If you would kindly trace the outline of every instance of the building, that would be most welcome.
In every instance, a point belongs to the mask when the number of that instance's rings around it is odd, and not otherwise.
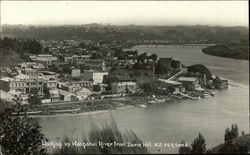
[[[44,85],[45,81],[42,79],[33,79],[28,76],[23,74],[18,74],[20,75],[17,75],[13,78],[9,78],[7,77],[1,78],[0,83],[1,81],[1,89],[7,92],[11,91],[12,90],[18,90],[24,93],[31,94],[33,90],[37,90],[38,91],[38,95],[43,95]]]
[[[53,89],[49,90],[49,98],[50,98],[52,103],[60,102],[60,92],[56,89]]]
[[[195,90],[196,88],[200,88],[201,87],[198,79],[193,77],[181,77],[177,80],[182,83],[184,87],[188,90]]]
[[[61,99],[65,102],[77,101],[78,99],[76,94],[75,93],[63,90],[59,90],[60,94],[60,99]]]
[[[104,71],[99,71],[89,70],[85,70],[84,72],[83,79],[87,81],[92,81],[96,83],[102,83],[103,81],[103,79],[104,75],[108,75],[108,72]]]
[[[46,69],[44,65],[42,63],[34,62],[22,62],[24,63],[19,63],[19,65],[17,65],[21,68],[19,69],[25,69],[30,68],[35,69],[39,71],[44,70]]]
[[[73,57],[71,56],[64,56],[64,62],[67,64],[72,64],[73,60]]]
[[[57,57],[50,55],[38,55],[36,56],[30,56],[31,60],[35,61],[36,62],[40,62],[47,67],[52,65],[54,60],[55,62],[57,59]]]
[[[166,91],[168,92],[166,93],[178,94],[180,92],[185,92],[185,87],[183,87],[182,83],[177,81],[163,79],[159,79],[155,81],[154,82],[154,86],[158,89],[163,91],[161,92]]]
[[[46,80],[45,86],[46,88],[51,89],[57,88],[57,80],[48,80],[47,82]]]
[[[78,90],[82,87],[80,87],[72,83],[64,83],[62,84],[61,85],[61,89],[67,91],[72,91],[70,92]]]
[[[93,89],[93,81],[88,81],[83,80],[79,81],[75,81],[69,82],[77,86],[78,87],[83,87],[87,88],[91,90]]]
[[[72,61],[75,66],[82,65],[84,65],[86,60],[89,60],[91,56],[89,55],[73,55],[72,58],[73,60]]]
[[[38,78],[38,70],[30,68],[24,68],[26,69],[22,69],[21,72],[22,73],[30,77],[31,78],[35,79]]]
[[[40,73],[44,75],[45,78],[50,79],[54,79],[58,77],[58,74],[54,72],[48,71],[40,71],[39,75]]]
[[[74,68],[71,70],[71,76],[74,77],[79,77],[81,72],[80,69]]]
[[[78,100],[84,100],[90,97],[93,93],[92,91],[88,89],[83,87],[83,88],[80,89],[75,92],[75,93],[77,96]]]
[[[86,60],[85,63],[85,69],[90,70],[104,71],[107,70],[106,64],[104,60],[102,59],[88,59],[90,60]]]
[[[111,84],[111,89],[112,93],[117,94],[122,94],[131,92],[135,92],[137,90],[137,86],[135,82],[115,82]]]

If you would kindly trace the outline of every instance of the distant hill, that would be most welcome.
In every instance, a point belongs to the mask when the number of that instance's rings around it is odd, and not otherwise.
[[[223,57],[237,59],[245,60],[249,60],[249,46],[243,45],[217,45],[213,46],[207,47],[203,49],[202,48],[203,53],[210,55]]]
[[[33,38],[47,40],[67,40],[71,39],[78,40],[162,40],[181,41],[188,42],[195,41],[201,43],[221,43],[233,40],[248,40],[249,31],[247,27],[233,27],[211,26],[202,25],[192,26],[146,26],[126,25],[122,26],[106,25],[102,25],[93,23],[95,24],[81,25],[74,25],[48,26],[13,25],[3,25],[2,29],[4,36],[17,37],[29,38]]]

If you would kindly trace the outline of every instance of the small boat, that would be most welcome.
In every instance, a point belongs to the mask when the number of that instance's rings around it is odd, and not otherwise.
[[[176,95],[172,95],[174,98],[179,99],[183,99],[183,97],[181,96]]]
[[[210,92],[211,97],[212,96],[215,96],[215,92]]]
[[[144,104],[141,104],[137,106],[141,108],[145,108],[148,107]]]
[[[210,97],[212,96],[208,93],[204,93],[203,96],[204,97]]]
[[[153,104],[162,103],[166,101],[166,99],[156,99],[148,101],[148,103]]]

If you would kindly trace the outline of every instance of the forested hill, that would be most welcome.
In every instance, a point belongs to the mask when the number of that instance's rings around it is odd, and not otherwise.
[[[93,24],[87,25],[81,25],[47,26],[39,26],[17,25],[3,25],[2,29],[4,36],[18,37],[29,38],[33,38],[47,40],[63,40],[67,39],[82,40],[140,40],[169,40],[174,42],[207,43],[220,43],[229,41],[238,40],[248,40],[248,35],[249,31],[247,27],[232,27],[210,26],[199,26],[201,25],[193,26],[138,26],[134,25],[120,26],[107,25]]]
[[[210,55],[223,57],[237,59],[245,60],[249,60],[249,47],[248,45],[234,44],[225,44],[221,45],[216,45],[204,48],[203,50],[202,48],[203,53]]]

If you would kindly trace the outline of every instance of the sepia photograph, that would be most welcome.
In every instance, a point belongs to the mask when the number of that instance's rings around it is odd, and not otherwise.
[[[111,0],[50,0],[0,0],[0,155],[66,155],[99,154],[250,154],[249,73],[249,5],[247,0],[210,0],[206,1],[196,0],[179,1],[171,0],[130,0],[126,1],[120,0],[115,1]]]

